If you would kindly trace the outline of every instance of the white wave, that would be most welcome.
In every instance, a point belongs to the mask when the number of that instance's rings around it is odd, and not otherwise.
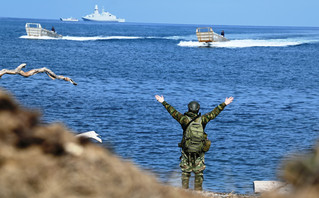
[[[171,36],[163,37],[164,39],[173,40],[192,40],[196,39],[196,35],[190,35],[186,36]]]
[[[64,40],[81,41],[87,41],[104,40],[118,40],[122,39],[126,40],[131,39],[143,39],[143,37],[126,36],[101,36],[85,37],[81,37],[69,36],[65,36],[61,38]]]
[[[175,35],[177,36],[163,36],[165,37],[157,36],[149,36],[144,38],[149,39],[158,39],[173,40],[192,40],[196,39],[196,36],[192,35],[186,36],[179,36]]]
[[[80,41],[88,41],[105,40],[111,40],[128,39],[143,39],[143,37],[127,36],[98,36],[86,37],[68,36],[64,36],[61,38],[56,38],[45,36],[38,37],[23,35],[25,36],[20,36],[20,38],[28,39],[32,39],[49,40],[59,39],[63,40]]]
[[[180,40],[181,38],[181,36],[166,36],[168,37],[164,37],[164,39],[173,40]]]
[[[193,36],[170,36],[164,37],[150,36],[146,37],[134,36],[94,36],[88,37],[82,36],[84,37],[78,36],[64,36],[61,38],[55,38],[44,36],[40,37],[36,37],[24,35],[19,38],[30,39],[51,40],[58,39],[76,41],[87,41],[106,40],[117,40],[122,39],[126,40],[133,39],[158,39],[177,40],[192,40],[197,38]]]
[[[225,42],[217,42],[206,44],[208,43],[202,43],[195,41],[182,41],[177,45],[184,47],[209,47],[228,48],[237,48],[258,47],[282,47],[300,45],[300,44],[309,43],[309,41],[303,41],[283,39],[260,40],[255,40],[248,39],[244,40],[233,40]]]

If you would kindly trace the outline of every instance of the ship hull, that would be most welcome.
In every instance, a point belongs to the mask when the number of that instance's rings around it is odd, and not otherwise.
[[[86,21],[101,22],[107,22],[114,23],[123,22],[125,21],[119,20],[110,20],[96,19],[90,19],[82,17],[83,20]]]
[[[63,18],[60,18],[61,21],[76,22],[79,20],[75,19]]]

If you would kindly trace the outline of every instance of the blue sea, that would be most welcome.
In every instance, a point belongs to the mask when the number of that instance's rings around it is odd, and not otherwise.
[[[30,19],[0,18],[0,69],[14,69],[22,63],[26,63],[25,71],[37,68],[47,67],[57,74],[72,78],[79,85],[60,80],[52,80],[45,74],[41,73],[27,78],[17,75],[4,75],[0,80],[0,86],[8,91],[24,106],[42,112],[42,122],[47,123],[61,122],[74,133],[79,133],[93,130],[100,134],[103,141],[102,146],[110,149],[126,161],[130,161],[142,169],[156,176],[158,180],[173,186],[181,186],[179,162],[180,150],[177,146],[182,137],[182,130],[180,126],[154,97],[155,94],[163,95],[166,101],[182,113],[187,112],[187,104],[194,99],[200,102],[202,114],[209,112],[228,97],[233,96],[234,100],[219,116],[207,125],[206,130],[212,143],[211,150],[206,153],[206,169],[204,173],[204,189],[217,192],[253,193],[253,180],[277,180],[282,161],[286,156],[310,150],[317,142],[319,129],[319,27],[273,27],[251,26],[230,26],[207,24],[184,25],[180,24],[112,23],[75,22],[64,22],[56,20]],[[229,42],[216,43],[208,47],[198,42],[196,36],[196,27],[212,27],[217,34],[224,30]],[[45,28],[50,30],[53,25],[58,33],[64,36],[59,39],[46,38],[36,39],[26,36],[25,25],[28,22],[40,23]]]

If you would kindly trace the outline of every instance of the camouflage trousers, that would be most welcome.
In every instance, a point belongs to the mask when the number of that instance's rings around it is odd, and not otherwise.
[[[194,172],[195,176],[194,189],[197,190],[202,190],[202,184],[204,179],[203,176],[203,172],[206,168],[204,160],[204,153],[199,154],[193,153],[186,153],[182,151],[182,153],[180,165],[182,172],[182,187],[186,189],[190,188],[189,187],[189,181],[191,174],[191,172]]]

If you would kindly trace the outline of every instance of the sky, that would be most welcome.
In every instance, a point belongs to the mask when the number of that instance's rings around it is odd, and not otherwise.
[[[124,18],[128,22],[155,23],[188,24],[231,25],[277,26],[306,26],[319,27],[319,0],[222,0],[127,0],[55,0],[51,1],[41,0],[0,0],[0,17],[26,18],[45,19],[56,19],[70,17],[75,17],[79,19],[83,16],[93,13],[94,7],[97,4],[101,9],[103,8],[119,18]]]

